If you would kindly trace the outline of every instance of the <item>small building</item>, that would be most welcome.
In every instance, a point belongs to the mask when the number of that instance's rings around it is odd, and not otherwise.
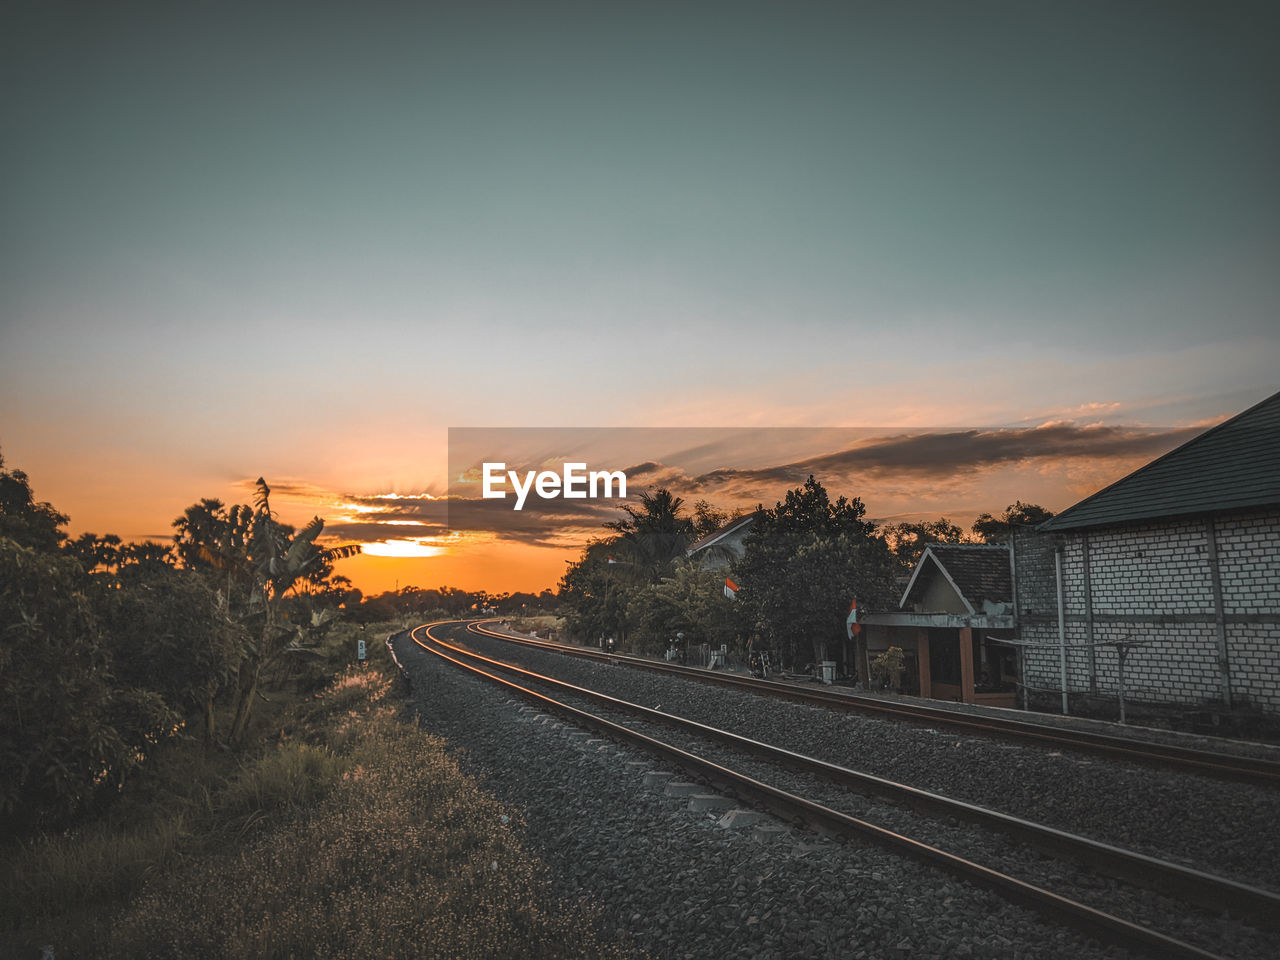
[[[750,526],[755,517],[755,513],[748,513],[729,522],[691,545],[686,552],[687,557],[698,560],[702,567],[709,570],[726,569],[735,561],[743,556],[745,552],[744,542],[750,530]]]
[[[1280,396],[1279,392],[1035,527],[1016,530],[1013,537],[1016,610],[1026,682],[1030,690],[1051,697],[1072,694],[1116,699],[1120,678],[1120,644],[1125,645],[1124,686],[1125,700],[1197,706],[1217,711],[1245,708],[1280,714]]]
[[[930,544],[918,562],[899,603],[899,611],[860,615],[857,673],[862,683],[870,681],[872,661],[893,646],[902,649],[904,660],[902,692],[938,699],[1010,707],[1015,705],[1017,674],[1017,651],[1005,642],[1015,637],[1011,560],[1008,546],[977,544]]]

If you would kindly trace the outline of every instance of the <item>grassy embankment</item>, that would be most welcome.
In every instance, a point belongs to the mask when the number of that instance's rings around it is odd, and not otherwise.
[[[539,637],[544,638],[551,636],[564,639],[565,629],[565,620],[561,617],[547,615],[545,616],[519,617],[510,619],[508,623],[510,627],[520,632],[527,633],[535,631]]]
[[[369,631],[370,666],[343,670],[318,696],[272,694],[256,716],[257,746],[238,755],[205,751],[196,741],[177,744],[103,816],[57,835],[38,837],[0,851],[0,956],[39,957],[41,945],[52,945],[58,957],[512,957],[624,957],[630,951],[599,938],[586,911],[554,901],[539,864],[522,849],[520,822],[460,771],[443,741],[398,720],[390,691],[401,682],[381,640],[386,634]]]

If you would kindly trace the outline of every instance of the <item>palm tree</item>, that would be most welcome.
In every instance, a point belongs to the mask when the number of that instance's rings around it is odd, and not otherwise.
[[[173,538],[178,557],[185,568],[215,572],[215,588],[222,588],[225,575],[224,602],[230,612],[237,592],[248,602],[254,583],[248,560],[249,543],[255,515],[248,505],[233,505],[228,511],[219,499],[205,498],[190,507],[173,524],[177,531]]]
[[[639,509],[628,504],[622,507],[628,518],[605,524],[620,535],[620,545],[638,572],[653,583],[672,573],[674,561],[684,556],[689,546],[696,539],[693,521],[680,513],[684,499],[672,495],[668,489],[661,488],[652,493],[642,492]]]

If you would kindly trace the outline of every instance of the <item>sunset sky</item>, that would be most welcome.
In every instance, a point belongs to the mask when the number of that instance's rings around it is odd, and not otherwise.
[[[0,17],[0,453],[82,531],[167,539],[172,520],[201,496],[245,503],[262,474],[287,520],[324,516],[335,534],[416,543],[427,556],[361,556],[338,566],[368,592],[399,585],[540,589],[554,585],[574,549],[529,538],[429,538],[422,506],[448,492],[449,428],[606,427],[867,428],[843,435],[771,429],[716,450],[716,464],[655,474],[688,498],[717,499],[695,481],[705,471],[783,468],[750,495],[777,499],[805,466],[883,519],[945,514],[962,523],[1021,497],[1057,511],[1280,386],[1280,6],[1162,1],[1149,3],[539,4],[6,3]]]

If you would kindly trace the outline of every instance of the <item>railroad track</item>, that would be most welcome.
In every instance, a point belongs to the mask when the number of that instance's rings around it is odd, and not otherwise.
[[[903,704],[866,696],[806,689],[789,683],[739,676],[529,638],[515,637],[484,626],[494,621],[468,622],[468,630],[479,635],[567,655],[609,662],[806,704],[947,728],[1022,743],[1034,743],[1054,749],[1067,749],[1113,759],[1120,759],[1148,766],[1269,787],[1280,787],[1280,762],[1258,758],[1223,754],[1174,745],[1151,743],[1106,734],[1055,727],[1026,720],[966,714],[922,704]]]
[[[965,820],[1056,857],[1066,856],[1096,870],[1212,911],[1228,910],[1260,927],[1280,924],[1280,895],[1106,844],[787,751],[699,723],[617,699],[484,656],[431,635],[431,625],[413,630],[412,638],[421,648],[521,695],[543,710],[565,716],[569,721],[659,756],[723,791],[786,820],[841,837],[867,840],[995,891],[1010,900],[1032,908],[1107,943],[1115,943],[1159,957],[1215,957],[1215,953],[1096,908],[1000,870],[989,867],[777,787],[669,743],[500,676],[504,674],[557,691],[557,696],[588,700],[607,709],[729,747],[735,751],[806,776],[818,777],[847,789],[884,798],[930,816]]]

